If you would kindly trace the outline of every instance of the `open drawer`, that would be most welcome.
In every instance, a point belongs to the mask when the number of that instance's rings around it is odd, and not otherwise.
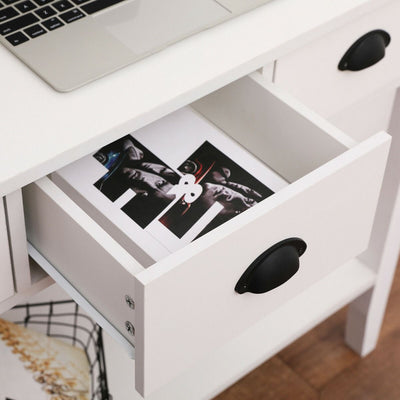
[[[26,187],[24,193],[28,239],[35,248],[54,268],[54,279],[60,274],[130,343],[135,346],[136,372],[135,387],[143,396],[154,392],[206,354],[237,336],[277,307],[367,248],[390,144],[390,136],[381,132],[359,144],[272,85],[267,84],[259,73],[238,80],[191,105],[200,113],[286,179],[291,184],[250,209],[146,269],[130,255],[48,178],[44,178]],[[302,238],[308,246],[301,258],[299,271],[283,285],[262,295],[235,292],[235,285],[245,270],[258,256],[277,242],[292,237]],[[126,295],[134,300],[126,302]]]

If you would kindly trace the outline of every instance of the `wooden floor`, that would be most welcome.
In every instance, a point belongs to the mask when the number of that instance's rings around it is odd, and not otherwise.
[[[379,342],[375,351],[363,359],[346,346],[343,339],[346,314],[346,308],[340,311],[242,379],[236,384],[215,398],[215,400],[312,400],[316,399],[327,400],[400,400],[400,266],[396,274]]]

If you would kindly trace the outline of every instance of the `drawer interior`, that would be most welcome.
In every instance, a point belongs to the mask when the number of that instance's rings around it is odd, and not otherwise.
[[[328,123],[316,113],[304,106],[275,85],[269,83],[258,73],[253,73],[203,98],[192,104],[193,108],[252,153],[277,172],[289,182],[293,182],[327,162],[355,145],[355,141],[338,129]]]

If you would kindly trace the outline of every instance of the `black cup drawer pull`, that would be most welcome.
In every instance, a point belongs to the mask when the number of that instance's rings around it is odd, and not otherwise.
[[[383,30],[374,30],[364,35],[355,42],[347,51],[341,60],[338,66],[339,70],[359,71],[367,68],[375,64],[385,57],[385,48],[389,45],[391,39],[390,34]]]
[[[299,258],[305,251],[307,247],[306,243],[302,239],[296,238],[289,238],[277,243],[264,252],[258,257],[252,263],[243,274],[235,286],[235,291],[240,294],[247,292],[258,294],[265,293],[281,285],[290,279],[299,269]]]

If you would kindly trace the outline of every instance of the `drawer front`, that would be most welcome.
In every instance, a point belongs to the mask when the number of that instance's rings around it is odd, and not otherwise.
[[[281,58],[277,62],[275,76],[275,82],[325,117],[329,117],[387,84],[400,78],[400,25],[398,21],[400,13],[400,2],[394,1],[370,14],[358,19],[312,43]],[[364,34],[377,29],[383,29],[391,35],[391,42],[387,48],[385,57],[375,65],[360,71],[339,71],[338,66],[339,62],[351,45]]]
[[[300,104],[270,87],[262,79],[244,78],[201,100],[195,108],[222,129],[241,142],[261,159],[271,159],[272,166],[295,182],[252,208],[180,250],[146,269],[142,267],[53,183],[47,177],[24,189],[28,239],[45,258],[122,334],[135,346],[135,383],[137,391],[146,396],[160,388],[206,354],[237,336],[274,309],[365,249],[369,238],[391,138],[383,132],[347,150],[344,144],[346,136]],[[309,246],[300,260],[300,269],[287,283],[263,295],[237,294],[234,289],[237,281],[253,260],[274,244],[289,237],[300,237]],[[130,294],[136,303],[133,311],[125,304],[125,294]],[[125,329],[126,320],[132,322],[136,330],[133,337]],[[290,150],[286,157],[278,157],[273,153],[283,151]],[[239,126],[244,138],[257,137],[246,142],[235,129]],[[291,164],[284,172],[283,164]]]
[[[12,265],[10,255],[10,250],[9,245],[6,218],[3,200],[1,200],[0,203],[0,302],[8,298],[14,294],[14,286],[12,270]]]
[[[157,270],[149,269],[139,274],[136,289],[137,302],[136,314],[136,385],[140,392],[149,393],[166,383],[204,355],[238,335],[271,311],[334,269],[367,248],[388,146],[378,136],[339,157],[313,173],[283,190],[240,217],[225,224],[216,235],[204,238],[193,247],[163,261]],[[308,247],[306,253],[300,258],[300,271],[281,287],[262,295],[248,294],[239,295],[233,289],[242,274],[255,258],[275,243],[294,236],[303,239]]]
[[[368,244],[391,138],[386,134],[380,133],[346,151],[335,149],[340,154],[335,156],[327,150],[333,148],[333,137],[345,143],[344,135],[305,107],[255,75],[235,82],[197,102],[193,107],[260,158],[269,161],[271,166],[293,183],[251,209],[183,249],[137,275],[136,294],[136,387],[141,393],[150,394],[208,353],[237,336],[266,315],[336,268],[364,250]],[[292,278],[280,287],[261,295],[247,293],[240,295],[233,290],[238,280],[249,265],[262,253],[276,243],[291,237],[300,237],[309,247],[300,259],[300,269]],[[326,162],[312,163],[325,152]]]

